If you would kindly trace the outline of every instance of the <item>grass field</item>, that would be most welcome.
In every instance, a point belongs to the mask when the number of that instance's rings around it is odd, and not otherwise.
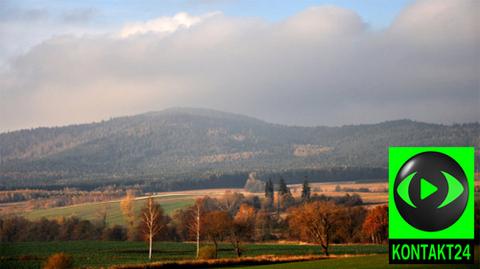
[[[86,203],[69,206],[44,209],[37,209],[20,213],[27,218],[32,220],[36,220],[45,217],[51,219],[62,217],[76,216],[82,219],[93,220],[100,218],[100,212],[107,211],[107,224],[112,225],[117,224],[126,225],[120,209],[120,200],[115,200],[113,201]],[[203,196],[218,197],[222,196],[227,191],[243,192],[243,189],[204,189],[202,190],[196,190],[158,193],[153,195],[155,201],[161,205],[167,214],[171,214],[178,209],[184,208],[194,203],[195,199]],[[147,197],[143,197],[137,197],[134,204],[135,209],[138,214]]]
[[[38,268],[49,255],[58,252],[65,252],[73,255],[76,267],[87,267],[85,266],[97,267],[121,264],[135,264],[147,262],[147,245],[142,242],[114,242],[92,241],[69,241],[65,242],[32,242],[14,243],[8,244],[4,243],[0,244],[0,268],[4,269],[15,268],[21,269]],[[270,254],[275,255],[288,255],[321,254],[320,246],[304,245],[254,244],[244,244],[244,256],[254,256]],[[195,244],[191,243],[163,242],[158,242],[154,244],[153,261],[157,261],[187,259],[193,259],[195,256]],[[384,245],[334,245],[331,250],[332,254],[342,255],[343,254],[363,254],[386,253],[387,249]],[[229,244],[221,244],[220,247],[219,257],[224,257],[226,258],[235,256]]]
[[[444,268],[449,269],[453,268],[457,269],[466,268],[478,268],[478,265],[458,265],[454,266],[450,265],[388,265],[388,256],[385,254],[380,255],[376,254],[375,255],[371,255],[356,257],[350,257],[331,259],[313,261],[299,262],[276,264],[255,266],[239,267],[233,267],[236,269],[288,269],[311,269],[315,268],[328,269],[347,269],[351,268],[360,269],[370,269],[393,268]],[[223,267],[226,268],[233,268],[231,267]]]
[[[88,203],[70,206],[44,209],[39,209],[22,213],[27,218],[33,220],[45,217],[51,219],[61,217],[76,216],[82,219],[93,220],[99,218],[99,212],[107,211],[107,221],[108,225],[119,224],[125,225],[121,210],[119,201],[109,201],[111,202]],[[186,207],[193,204],[195,196],[187,195],[165,195],[160,197],[156,197],[155,201],[161,204],[166,213],[169,214],[173,212],[177,209]],[[134,205],[136,212],[138,213],[143,205],[145,198],[142,198],[135,200]]]
[[[99,212],[107,210],[107,222],[109,225],[116,224],[121,224],[125,225],[125,223],[120,210],[119,201],[113,201],[81,204],[70,206],[45,209],[38,209],[21,213],[27,218],[33,220],[43,217],[50,218],[77,216],[83,219],[93,220],[99,218]],[[365,202],[372,205],[385,204],[388,202],[388,193],[383,191],[389,186],[386,182],[372,182],[368,183],[356,182],[344,182],[340,183],[311,183],[312,190],[318,189],[321,192],[313,192],[319,195],[336,196],[342,196],[348,193],[358,193]],[[193,204],[196,198],[205,196],[220,197],[226,190],[241,192],[247,195],[257,195],[262,197],[264,193],[247,193],[240,189],[207,189],[201,190],[174,192],[158,193],[155,200],[161,204],[168,215],[178,209],[183,208]],[[357,192],[335,191],[337,184],[342,188],[360,189],[358,188],[368,188],[374,192]],[[301,186],[297,184],[289,186],[295,196],[300,196]],[[135,208],[138,212],[143,204],[145,197],[140,197],[135,202]],[[476,192],[475,199],[480,199],[480,193]],[[477,186],[480,182],[476,182]]]
[[[69,206],[44,209],[37,209],[30,211],[23,212],[22,215],[31,220],[36,220],[45,217],[51,219],[62,217],[76,216],[83,219],[94,220],[100,217],[100,212],[107,211],[107,223],[110,225],[117,224],[126,225],[120,210],[119,200],[114,201],[87,203]],[[200,190],[174,192],[158,193],[155,198],[155,201],[161,204],[168,215],[178,209],[183,208],[193,204],[196,198],[205,196],[216,197],[220,197],[227,191],[233,191],[240,192],[247,196],[252,195],[257,195],[263,197],[264,193],[247,193],[240,189],[206,189]],[[313,189],[317,188],[322,190],[316,194],[322,195],[335,196],[343,196],[348,192],[342,191],[334,191],[335,187],[339,185],[343,188],[368,188],[374,190],[382,189],[386,187],[386,183],[356,183],[345,182],[341,183],[311,183]],[[359,193],[363,200],[368,203],[379,204],[383,204],[387,202],[387,193],[383,192],[371,192],[369,193]],[[144,202],[145,197],[140,197],[135,202],[135,208],[138,213]],[[300,185],[290,185],[294,196],[300,196]]]

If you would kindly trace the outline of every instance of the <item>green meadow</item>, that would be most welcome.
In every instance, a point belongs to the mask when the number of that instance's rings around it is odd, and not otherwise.
[[[76,267],[91,267],[96,268],[121,264],[140,264],[148,262],[147,257],[147,245],[142,242],[127,242],[121,241],[117,242],[107,241],[66,241],[64,242],[34,242],[2,243],[0,246],[0,268],[4,269],[9,268],[26,269],[35,268],[39,268],[48,256],[57,252],[65,252],[73,256]],[[321,251],[320,246],[291,244],[244,244],[244,256],[273,255],[302,255],[306,254],[321,255]],[[153,261],[159,261],[189,259],[195,259],[195,243],[168,242],[155,242],[153,256]],[[331,250],[332,254],[340,255],[347,254],[384,254],[388,251],[385,245],[333,245]],[[220,244],[219,258],[232,258],[236,256],[229,244]]]
[[[29,219],[34,220],[44,217],[51,219],[62,217],[76,216],[82,219],[93,220],[100,219],[100,212],[106,212],[107,220],[107,224],[112,225],[116,224],[125,225],[125,222],[120,207],[120,201],[115,201],[91,203],[87,203],[69,206],[44,209],[37,209],[23,213],[23,216]],[[164,195],[166,196],[156,197],[154,200],[160,204],[167,214],[172,214],[175,210],[186,207],[194,203],[194,196],[186,195]],[[134,205],[135,211],[138,213],[145,202],[145,198],[142,198],[135,200]]]
[[[457,269],[478,268],[478,265],[458,265],[454,266],[450,265],[392,265],[388,264],[388,255],[384,254],[373,254],[375,255],[370,255],[354,257],[348,257],[311,261],[286,263],[266,265],[239,267],[232,267],[236,269],[242,269],[246,268],[253,269],[311,269],[315,268],[328,269],[366,269],[399,268],[442,268],[449,269],[453,268]],[[233,268],[231,267],[223,267],[226,268]]]

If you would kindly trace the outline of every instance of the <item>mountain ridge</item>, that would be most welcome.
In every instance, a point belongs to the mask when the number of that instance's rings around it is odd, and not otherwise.
[[[27,186],[58,184],[68,186],[73,182],[79,183],[90,182],[99,183],[171,182],[179,180],[200,180],[214,176],[220,178],[229,174],[267,171],[271,172],[305,170],[325,171],[338,168],[351,169],[364,168],[385,170],[388,146],[430,145],[457,146],[478,146],[480,125],[476,123],[445,125],[418,122],[409,120],[396,120],[373,124],[349,125],[336,127],[320,126],[311,127],[291,126],[270,123],[247,116],[208,109],[188,108],[173,108],[166,110],[115,118],[95,123],[15,131],[0,134],[0,187],[23,185]]]
[[[417,123],[429,125],[451,126],[460,125],[479,124],[479,121],[473,122],[454,123],[448,124],[419,121],[406,118],[387,120],[374,123],[345,124],[341,125],[295,125],[269,122],[255,117],[232,112],[228,112],[214,109],[191,107],[172,107],[161,110],[148,111],[140,114],[118,116],[98,121],[79,123],[50,126],[40,126],[29,128],[22,128],[14,130],[0,131],[0,135],[26,131],[30,131],[40,129],[54,129],[68,127],[74,127],[99,124],[116,120],[122,120],[130,118],[151,116],[179,114],[198,116],[211,116],[218,117],[218,115],[225,115],[231,118],[237,117],[238,119],[243,118],[247,120],[257,121],[274,125],[289,127],[296,127],[315,128],[319,127],[336,128],[354,126],[367,126],[380,124],[397,123]]]

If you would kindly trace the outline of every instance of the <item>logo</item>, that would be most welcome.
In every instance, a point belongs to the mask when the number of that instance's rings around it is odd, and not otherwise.
[[[432,147],[428,148],[414,147],[392,147],[389,151],[389,225],[390,263],[473,263],[474,213],[473,189],[474,159],[474,149],[469,147]]]

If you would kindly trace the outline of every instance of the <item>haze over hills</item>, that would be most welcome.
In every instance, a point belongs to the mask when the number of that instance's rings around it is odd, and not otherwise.
[[[152,112],[134,116],[117,118],[97,123],[16,131],[0,134],[0,188],[24,187],[83,186],[94,187],[107,184],[157,184],[157,189],[172,189],[192,186],[191,181],[199,186],[210,181],[222,185],[243,185],[245,174],[254,171],[266,174],[283,174],[291,182],[305,175],[310,175],[311,180],[378,178],[384,178],[387,164],[387,146],[428,145],[459,146],[480,146],[480,123],[473,123],[447,126],[403,120],[391,121],[375,124],[334,127],[300,127],[272,124],[250,117],[206,109],[176,108],[157,112]],[[177,182],[184,182],[178,187]]]

